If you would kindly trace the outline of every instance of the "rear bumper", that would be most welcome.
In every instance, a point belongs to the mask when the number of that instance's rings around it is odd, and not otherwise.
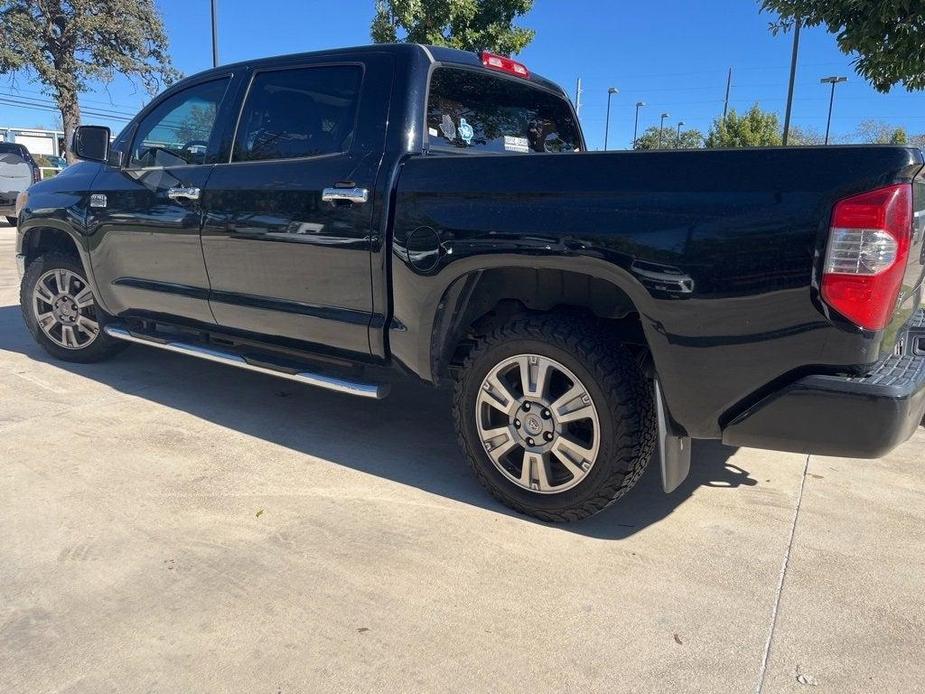
[[[805,377],[768,396],[738,416],[723,431],[723,442],[729,445],[857,458],[875,458],[883,456],[912,435],[925,416],[925,325],[910,331],[904,355],[892,357],[873,373],[863,377],[847,377],[816,375]]]

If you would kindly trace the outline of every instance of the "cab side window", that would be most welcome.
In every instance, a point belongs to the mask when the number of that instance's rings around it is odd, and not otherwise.
[[[206,164],[206,153],[213,131],[219,107],[226,90],[229,80],[225,78],[193,86],[170,97],[161,103],[142,120],[137,129],[128,163],[130,167],[165,167]]]
[[[277,70],[257,73],[253,79],[242,111],[232,161],[259,161],[310,157],[349,151],[353,140],[362,74],[361,67],[351,65]]]

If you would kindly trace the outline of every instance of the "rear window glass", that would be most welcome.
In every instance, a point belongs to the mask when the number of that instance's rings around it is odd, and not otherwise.
[[[431,81],[427,115],[428,132],[432,148],[504,153],[576,152],[580,147],[579,130],[567,101],[556,95],[520,80],[495,76],[485,72],[451,68],[439,68],[434,71]]]

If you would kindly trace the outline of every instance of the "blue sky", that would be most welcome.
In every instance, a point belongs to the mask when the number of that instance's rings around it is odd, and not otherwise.
[[[721,110],[728,67],[734,67],[731,106],[743,111],[757,101],[764,108],[784,113],[791,44],[790,35],[773,37],[767,29],[772,16],[758,13],[757,3],[749,0],[662,0],[656,4],[622,0],[536,0],[535,9],[519,22],[538,31],[535,41],[518,57],[532,69],[558,82],[573,94],[576,78],[582,76],[584,91],[581,118],[591,148],[602,145],[608,86],[621,90],[612,103],[610,147],[627,147],[632,139],[634,103],[647,102],[640,115],[640,129],[658,122],[659,114],[668,111],[673,128],[678,120],[705,131]],[[368,43],[374,0],[263,0],[259,3],[219,0],[221,61],[230,62],[255,57]],[[820,28],[802,32],[793,124],[824,131],[829,92],[818,80],[825,75],[847,75],[850,81],[838,86],[832,127],[835,136],[850,137],[862,119],[873,118],[904,126],[913,134],[925,133],[925,93],[910,93],[900,88],[887,95],[878,94],[854,73],[850,59],[837,49],[834,38]],[[187,75],[211,66],[209,0],[158,0],[167,25],[174,62]],[[82,98],[83,107],[133,115],[149,98],[146,94],[121,79]],[[56,124],[55,113],[0,104],[0,125],[31,127]],[[40,86],[19,76],[15,83],[20,96],[41,100]],[[106,124],[118,130],[125,122],[86,115],[83,121]],[[0,77],[0,97],[14,92],[7,75]]]

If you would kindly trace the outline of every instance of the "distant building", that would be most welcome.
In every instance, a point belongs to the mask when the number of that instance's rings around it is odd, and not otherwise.
[[[0,126],[0,141],[13,142],[24,145],[33,155],[40,154],[62,156],[65,149],[64,144],[64,132],[60,131],[35,128],[13,128]]]

